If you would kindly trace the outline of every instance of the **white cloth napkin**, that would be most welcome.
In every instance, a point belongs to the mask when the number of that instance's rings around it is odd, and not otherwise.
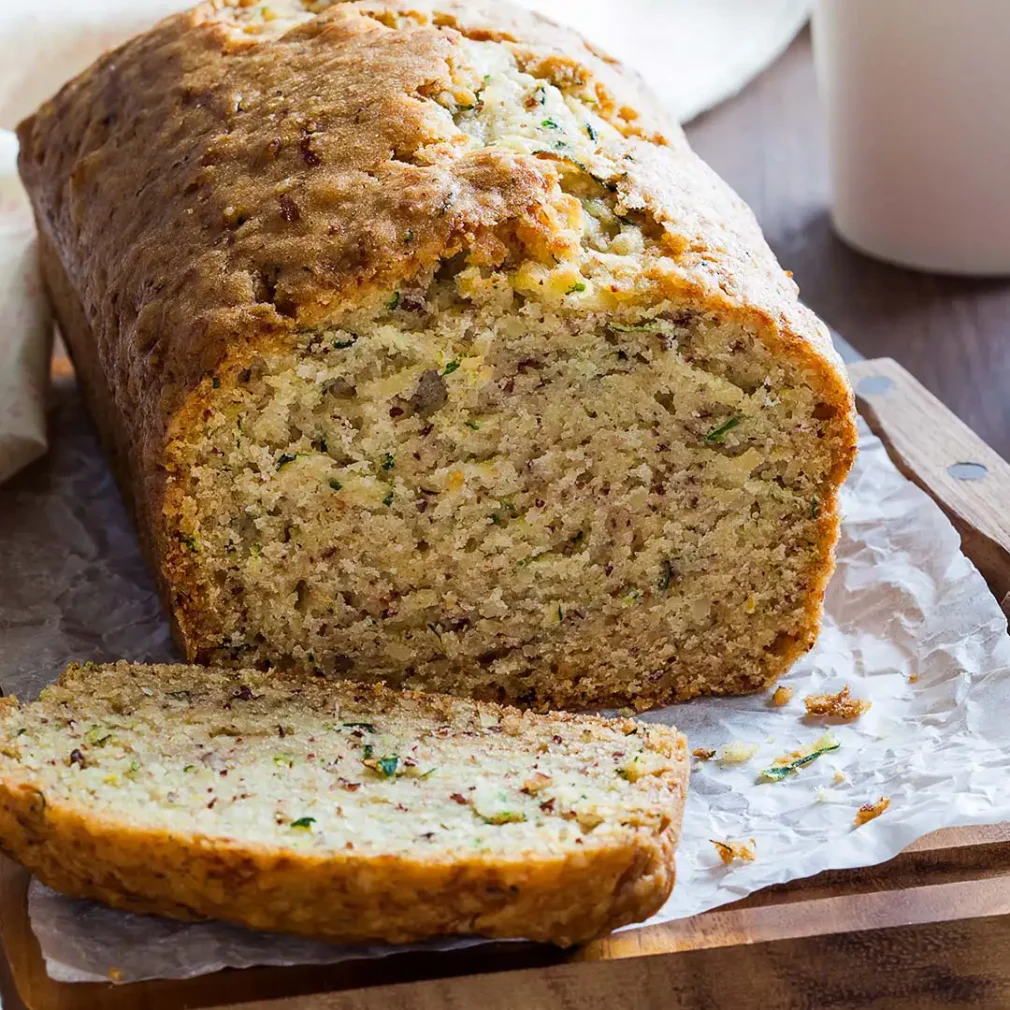
[[[45,426],[45,397],[52,329],[48,307],[36,266],[35,231],[30,207],[16,174],[17,143],[12,133],[0,130],[0,482],[41,455],[46,449]]]
[[[9,130],[69,78],[89,65],[97,56],[170,12],[189,6],[189,0],[54,0],[43,5],[0,2],[0,482],[45,452],[45,395],[51,339],[48,309],[36,270],[31,217],[14,168],[16,142]],[[639,69],[682,122],[732,94],[775,59],[805,22],[810,0],[520,0],[558,21],[571,23],[595,43]]]
[[[639,71],[682,124],[732,95],[775,60],[805,23],[811,0],[518,0],[524,5],[576,28],[592,42]]]

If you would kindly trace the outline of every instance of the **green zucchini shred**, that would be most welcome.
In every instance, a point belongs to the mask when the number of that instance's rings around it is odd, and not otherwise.
[[[703,440],[707,444],[717,444],[721,443],[728,432],[739,425],[744,420],[743,415],[734,415],[722,424],[706,433]]]

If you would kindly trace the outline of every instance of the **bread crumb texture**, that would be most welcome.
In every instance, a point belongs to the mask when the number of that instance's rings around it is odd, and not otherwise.
[[[790,686],[780,685],[773,693],[771,699],[771,704],[776,707],[783,707],[791,701],[794,693],[794,688]]]
[[[807,715],[814,716],[824,716],[849,721],[856,719],[869,710],[872,704],[871,700],[852,697],[847,683],[838,693],[811,694],[805,697],[804,702]]]
[[[731,765],[744,764],[753,758],[759,750],[758,744],[745,741],[735,740],[721,746],[718,751],[718,761],[724,765]],[[703,751],[698,756],[709,753],[707,751]]]
[[[109,426],[186,654],[202,662],[286,669],[456,693],[532,707],[649,706],[704,694],[760,691],[814,642],[838,527],[836,495],[855,447],[851,393],[821,324],[802,308],[745,206],[700,162],[631,75],[566,31],[506,5],[284,2],[262,6],[215,2],[168,20],[86,73],[22,126],[22,174],[84,305],[92,337],[78,339],[75,355],[97,355],[116,408]]]
[[[889,808],[891,800],[885,797],[880,797],[877,801],[864,804],[858,809],[853,822],[855,827],[859,827],[880,816]]]
[[[736,861],[751,862],[756,859],[756,841],[752,838],[745,841],[721,841],[713,839],[711,841],[722,863],[727,866]]]
[[[56,889],[128,909],[193,919],[208,917],[347,942],[414,940],[432,936],[471,933],[573,943],[654,913],[670,893],[688,766],[685,740],[670,728],[625,719],[534,714],[482,703],[353,684],[333,685],[305,675],[119,663],[111,666],[73,667],[33,705],[0,702],[0,835],[4,848]]]

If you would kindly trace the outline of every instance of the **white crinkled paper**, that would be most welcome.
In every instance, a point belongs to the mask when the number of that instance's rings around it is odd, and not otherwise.
[[[887,860],[918,837],[939,827],[1010,820],[1010,758],[1004,714],[1010,710],[1010,641],[1005,618],[977,571],[961,553],[957,534],[931,499],[897,472],[880,443],[863,427],[859,459],[842,495],[845,520],[820,643],[783,681],[796,692],[786,708],[769,707],[768,696],[704,700],[647,714],[646,719],[674,723],[688,734],[692,749],[745,740],[759,746],[755,758],[740,766],[696,762],[678,855],[678,881],[672,898],[652,923],[694,914],[743,897],[759,888],[832,868],[864,866]],[[0,493],[0,511],[28,529],[40,524],[48,531],[11,557],[20,567],[19,591],[0,599],[0,627],[6,627],[0,669],[2,684],[32,694],[69,658],[163,658],[171,652],[158,606],[90,431],[80,429],[80,408],[70,387],[58,402],[54,455],[47,472],[36,467]],[[29,914],[52,977],[69,982],[106,979],[111,968],[125,981],[157,977],[188,977],[232,965],[315,963],[393,953],[405,947],[339,948],[212,923],[190,925],[116,912],[93,903],[66,899],[35,883],[30,891]],[[803,718],[805,694],[839,689],[845,684],[874,704],[858,722],[831,727],[842,746],[780,783],[757,783],[759,771],[779,755],[820,738],[825,724]],[[710,839],[755,839],[757,860],[724,867],[711,844]],[[856,830],[851,823],[858,807],[885,795],[892,805],[883,816]],[[449,941],[428,947],[440,949],[475,941]]]

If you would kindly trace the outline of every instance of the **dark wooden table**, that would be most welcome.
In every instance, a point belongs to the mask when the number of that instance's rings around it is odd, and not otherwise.
[[[816,91],[809,36],[805,31],[776,64],[735,98],[693,122],[686,130],[694,147],[750,204],[782,265],[793,271],[805,302],[867,357],[894,357],[1006,459],[1010,457],[1010,280],[980,280],[923,274],[885,265],[848,248],[833,233],[828,213],[829,189],[825,140]]]

